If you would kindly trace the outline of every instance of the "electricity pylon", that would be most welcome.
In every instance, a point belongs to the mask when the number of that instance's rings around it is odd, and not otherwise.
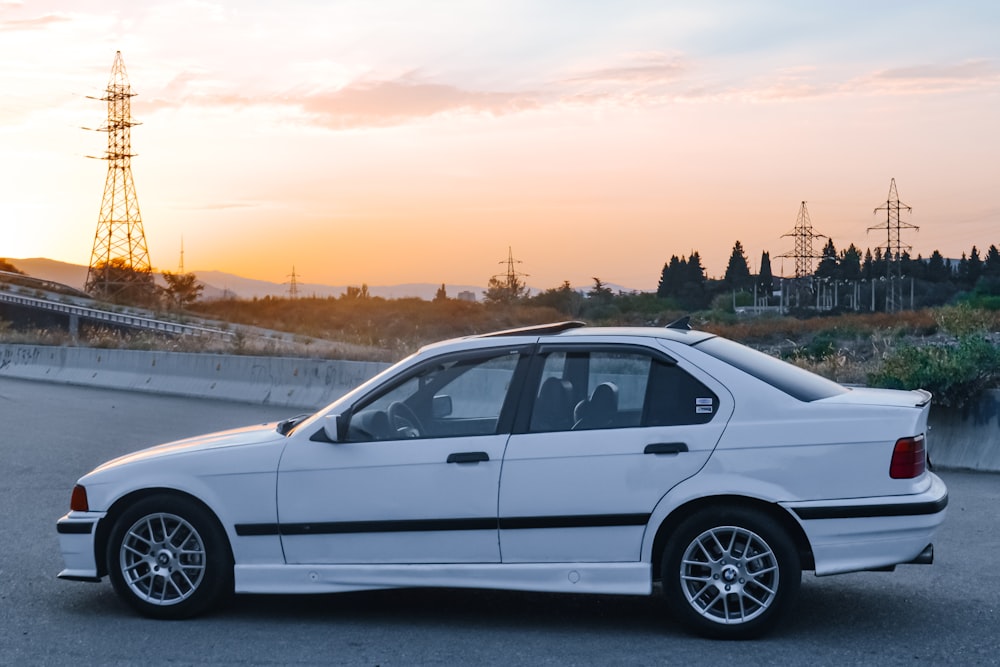
[[[794,251],[779,255],[780,258],[795,258],[795,278],[802,278],[812,275],[812,261],[821,257],[813,249],[813,240],[819,238],[826,238],[825,235],[814,232],[806,205],[806,201],[802,201],[794,230],[781,236],[783,237],[794,237]]]
[[[887,238],[886,242],[876,247],[885,249],[886,273],[886,312],[894,312],[902,308],[902,255],[911,249],[910,245],[903,243],[901,233],[903,229],[919,229],[919,227],[901,220],[900,215],[901,211],[912,212],[912,208],[900,202],[898,196],[894,178],[892,177],[889,190],[888,198],[884,205],[874,209],[874,213],[885,210],[887,215],[885,223],[877,226],[869,227],[867,231],[880,230],[886,230]]]
[[[101,207],[85,288],[93,296],[109,300],[146,301],[153,297],[155,287],[131,170],[130,128],[138,123],[132,120],[130,112],[130,98],[135,95],[131,90],[121,53],[117,50],[105,96],[96,98],[107,103],[107,123],[97,130],[108,133],[107,151],[102,158],[109,163]]]

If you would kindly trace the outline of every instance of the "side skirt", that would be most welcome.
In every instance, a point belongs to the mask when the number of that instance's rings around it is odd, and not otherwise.
[[[268,593],[272,594],[329,593],[404,587],[443,587],[500,589],[545,592],[636,595],[652,594],[652,574],[650,564],[641,562],[619,563],[460,564],[364,565],[236,565],[235,570],[235,590],[239,593]]]

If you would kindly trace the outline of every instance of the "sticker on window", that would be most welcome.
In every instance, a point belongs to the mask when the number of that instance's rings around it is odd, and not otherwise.
[[[696,398],[696,414],[711,414],[713,411],[713,398]]]

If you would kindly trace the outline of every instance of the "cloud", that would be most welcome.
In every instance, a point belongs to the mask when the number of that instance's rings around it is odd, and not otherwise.
[[[52,25],[67,22],[71,20],[68,16],[57,14],[49,14],[35,18],[7,20],[0,21],[0,31],[7,32],[39,30],[44,29]]]
[[[673,82],[684,76],[690,68],[681,58],[658,52],[631,55],[625,62],[607,67],[592,69],[570,77],[566,81],[571,84],[619,84],[647,86]]]
[[[396,80],[368,81],[356,82],[334,91],[310,94],[298,100],[302,109],[324,125],[335,128],[396,125],[410,120],[451,112],[484,113],[492,115],[504,115],[538,108],[541,104],[536,95],[525,92],[491,92],[468,90],[452,85],[422,82],[404,77]]]
[[[539,108],[542,104],[540,96],[530,92],[494,92],[470,90],[451,85],[419,81],[408,75],[392,80],[360,80],[334,90],[311,92],[269,93],[261,94],[228,92],[214,93],[189,93],[187,84],[199,77],[185,72],[172,80],[158,96],[143,103],[143,110],[147,112],[190,105],[208,107],[243,108],[258,107],[285,107],[297,111],[311,122],[324,127],[339,129],[401,125],[412,120],[448,113],[488,114],[498,116]]]
[[[1000,69],[994,61],[987,59],[974,59],[955,64],[941,65],[926,64],[880,70],[853,82],[857,88],[873,92],[888,93],[935,93],[994,86],[1000,81]]]

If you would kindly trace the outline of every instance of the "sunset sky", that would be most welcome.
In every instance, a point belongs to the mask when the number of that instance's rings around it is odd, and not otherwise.
[[[101,97],[117,50],[121,50],[133,90],[132,169],[153,266],[176,272],[183,238],[186,270],[219,270],[276,282],[286,282],[293,266],[301,283],[382,285],[409,282],[485,285],[511,247],[532,287],[587,286],[592,278],[634,289],[654,289],[665,260],[698,250],[710,276],[721,276],[735,240],[741,240],[753,268],[767,249],[776,273],[792,274],[790,231],[804,199],[814,227],[843,249],[850,243],[873,248],[886,240],[873,210],[885,202],[892,177],[912,213],[904,219],[921,229],[903,236],[917,255],[939,250],[947,257],[1000,242],[1000,1],[650,0],[264,1],[0,0],[0,258],[45,257],[84,265],[89,262],[107,167],[102,160],[107,135],[80,129],[102,126],[107,110]]]

